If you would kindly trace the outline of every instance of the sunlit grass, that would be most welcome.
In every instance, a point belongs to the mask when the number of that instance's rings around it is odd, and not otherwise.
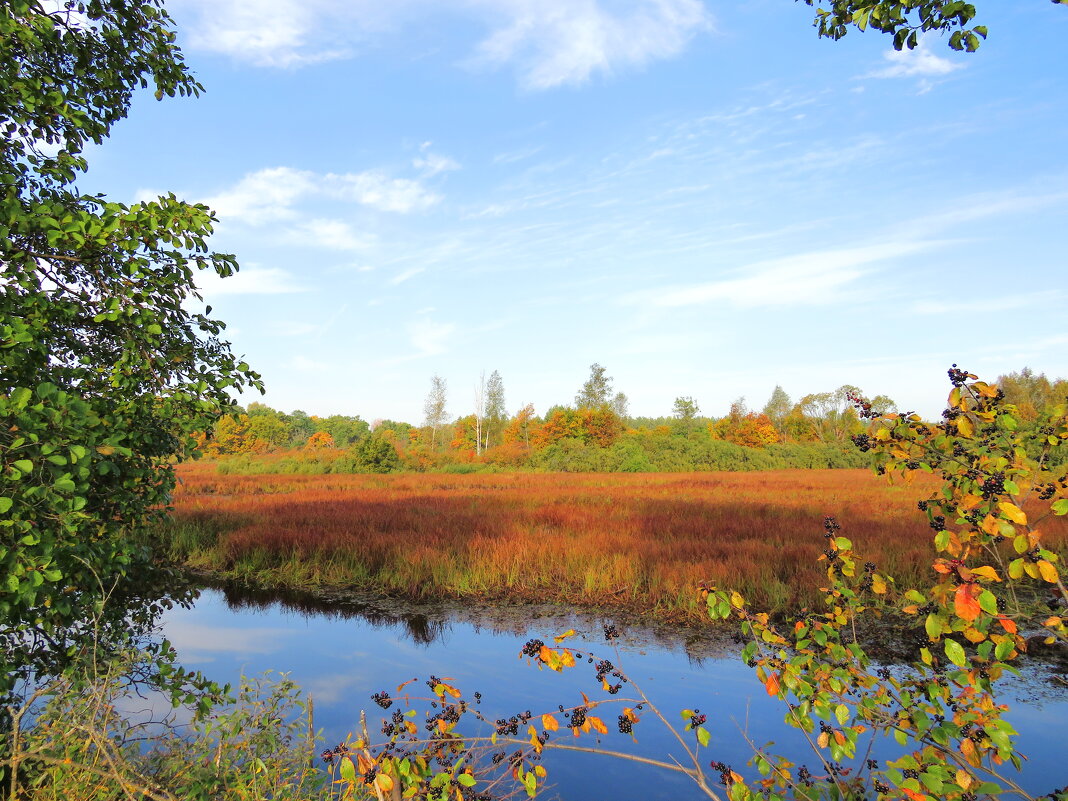
[[[915,503],[936,485],[931,478],[894,486],[866,471],[801,470],[755,473],[654,474],[344,475],[219,475],[207,464],[184,465],[174,500],[173,554],[197,565],[280,585],[346,585],[419,597],[470,597],[623,606],[675,617],[702,615],[694,589],[701,581],[739,589],[759,607],[782,611],[816,603],[823,574],[817,559],[824,548],[823,517],[835,515],[861,555],[908,585],[926,580],[932,560],[931,530]],[[1060,517],[1044,527],[1054,546],[1068,542],[1068,524]]]

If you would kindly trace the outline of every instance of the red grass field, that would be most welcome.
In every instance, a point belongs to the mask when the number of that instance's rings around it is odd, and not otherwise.
[[[825,515],[834,515],[861,555],[904,584],[926,580],[933,557],[931,529],[915,504],[937,485],[927,476],[912,485],[893,485],[867,471],[801,470],[755,473],[655,474],[332,475],[219,475],[211,463],[183,465],[174,501],[177,530],[223,526],[217,542],[187,549],[190,563],[291,585],[343,584],[419,597],[476,597],[619,606],[676,618],[700,615],[695,588],[701,581],[737,588],[759,607],[782,610],[816,602],[824,575],[816,559],[825,547],[822,524]],[[1068,541],[1068,521],[1061,517],[1045,528],[1056,548]]]

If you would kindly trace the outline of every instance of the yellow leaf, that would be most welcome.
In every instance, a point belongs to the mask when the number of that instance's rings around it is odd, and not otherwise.
[[[588,716],[588,720],[594,729],[601,734],[607,734],[608,730],[606,725],[599,717],[593,716]]]
[[[965,738],[961,742],[960,748],[965,757],[970,764],[976,767],[981,766],[981,759],[973,742],[969,739]]]
[[[1027,521],[1026,515],[1021,509],[1011,502],[1003,501],[997,504],[1002,511],[1004,517],[1019,525],[1026,525]]]
[[[988,565],[986,565],[971,569],[972,575],[985,579],[989,581],[1000,582],[1001,580],[995,568]]]
[[[560,643],[568,638],[576,635],[576,631],[574,629],[570,629],[563,633],[554,637],[555,643]]]
[[[1062,618],[1057,616],[1052,616],[1043,621],[1043,626],[1048,627],[1056,627],[1062,624]]]
[[[960,435],[965,438],[971,438],[974,434],[974,427],[970,419],[964,413],[956,419],[957,429]]]
[[[379,773],[374,781],[382,793],[388,793],[393,789],[394,783],[393,779],[387,774],[383,773]]]
[[[964,496],[958,507],[965,511],[969,511],[979,505],[983,499],[981,496],[969,493]]]
[[[887,585],[884,579],[879,574],[874,574],[872,578],[872,589],[877,594],[885,594],[887,590]]]
[[[546,777],[547,773],[546,769],[541,765],[537,765],[534,769],[535,775],[541,778]]]
[[[1050,583],[1057,583],[1059,575],[1056,567],[1047,560],[1041,560],[1037,563],[1037,567],[1042,579]]]
[[[732,591],[730,597],[730,603],[732,607],[740,609],[740,608],[744,607],[745,603],[743,598],[737,591]]]
[[[825,731],[818,736],[817,741],[818,746],[822,748],[827,748],[829,741],[829,734]]]
[[[986,634],[972,627],[969,628],[965,629],[963,633],[968,640],[973,643],[978,643],[983,642],[986,638]]]
[[[559,724],[553,716],[549,714],[542,714],[542,728],[548,731],[555,731],[559,729]]]

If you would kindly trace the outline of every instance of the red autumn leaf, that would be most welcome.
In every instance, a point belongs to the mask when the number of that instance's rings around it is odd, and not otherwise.
[[[775,696],[779,693],[780,685],[779,677],[777,673],[772,673],[765,683],[766,690],[769,696]]]
[[[1018,630],[1015,621],[1003,616],[999,616],[998,620],[1004,630],[1010,634],[1016,634]]]
[[[973,584],[962,584],[957,588],[954,601],[955,609],[957,616],[970,622],[975,620],[981,614],[981,609],[975,593],[978,588]]]

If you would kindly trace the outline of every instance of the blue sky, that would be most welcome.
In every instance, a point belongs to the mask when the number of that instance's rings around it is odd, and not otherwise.
[[[389,4],[347,0],[171,0],[187,61],[208,91],[198,100],[139,101],[108,142],[92,150],[85,188],[128,202],[168,191],[213,205],[220,218],[214,247],[237,254],[243,270],[228,281],[204,280],[203,289],[235,346],[266,379],[266,403],[278,408],[420,421],[431,374],[447,379],[451,414],[470,413],[479,373],[500,370],[510,410],[571,402],[594,361],[606,366],[637,415],[669,414],[675,396],[692,395],[706,414],[721,415],[738,395],[759,409],[778,383],[794,398],[849,383],[936,416],[948,389],[944,374],[951,361],[989,378],[1028,365],[1051,376],[1067,376],[1068,94],[1064,78],[1068,9],[1039,0],[988,0],[977,5],[991,36],[976,54],[955,54],[936,36],[911,53],[894,53],[885,35],[852,33],[840,42],[816,39],[808,6],[786,0],[401,0]]]

